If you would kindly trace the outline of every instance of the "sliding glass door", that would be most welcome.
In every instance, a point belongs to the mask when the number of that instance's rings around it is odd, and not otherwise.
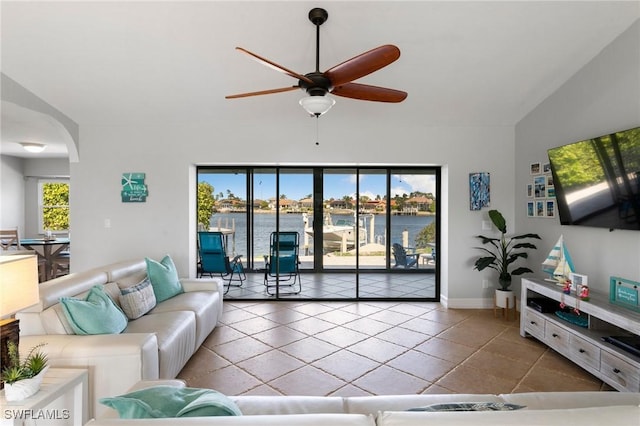
[[[436,174],[429,170],[401,169],[392,169],[390,175],[390,201],[390,246],[393,254],[394,245],[399,244],[405,251],[408,256],[405,264],[398,265],[395,258],[392,267],[401,273],[413,270],[413,265],[407,269],[405,266],[415,261],[415,269],[425,268],[430,269],[435,266],[434,259],[436,255]]]
[[[437,251],[438,243],[437,208],[439,168],[349,167],[248,167],[198,167],[198,215],[199,229],[218,230],[227,234],[228,255],[242,255],[247,271],[258,276],[263,273],[272,233],[278,231],[293,231],[299,234],[299,266],[305,282],[309,283],[301,297],[315,298],[414,298],[429,299],[438,294]],[[347,287],[340,290],[330,283],[331,274],[343,274]],[[408,277],[400,281],[389,278],[399,274]],[[313,285],[315,290],[304,293]],[[316,274],[323,274],[321,281]]]

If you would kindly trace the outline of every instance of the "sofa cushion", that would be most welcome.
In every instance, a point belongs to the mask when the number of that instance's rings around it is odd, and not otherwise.
[[[242,414],[236,404],[226,396],[214,390],[159,385],[117,396],[99,399],[101,403],[118,411],[120,418],[127,419],[180,417],[225,416],[238,416]]]
[[[147,258],[145,260],[147,267],[147,274],[152,284],[156,298],[158,304],[159,303],[183,292],[183,291],[174,262],[168,254],[160,262]]]
[[[539,410],[494,411],[472,412],[383,412],[377,416],[377,426],[421,426],[429,424],[441,426],[465,426],[469,425],[506,426],[516,425],[521,426],[564,426],[568,423],[583,426],[599,426],[608,424],[625,425],[637,425],[640,418],[640,408],[636,406],[613,406],[609,407],[597,407],[573,409]]]
[[[156,306],[156,300],[152,285],[148,278],[146,278],[135,285],[120,289],[119,301],[122,309],[130,320],[136,319],[148,312]]]
[[[636,392],[612,392],[590,391],[585,391],[581,392],[535,392],[504,394],[499,396],[506,402],[515,404],[526,405],[528,410],[538,409],[588,408],[586,407],[609,406],[634,405],[640,405],[640,393]]]
[[[195,292],[188,292],[182,293],[163,302],[158,304],[154,309],[150,311],[150,314],[179,311],[190,311],[195,314],[196,324],[196,347],[200,346],[211,332],[211,328],[217,323],[218,310],[214,307],[219,303],[220,294],[213,294],[210,292],[197,291]]]
[[[93,419],[85,426],[254,426],[258,425],[265,426],[375,426],[375,421],[372,416],[352,414],[292,414],[288,415],[271,415],[202,417],[181,418],[178,422],[174,419],[143,419],[133,420],[109,419]]]
[[[241,395],[239,396],[230,396],[242,411],[244,415],[270,415],[293,414],[330,413],[344,413],[345,409],[344,398],[336,396],[289,396],[257,395]]]
[[[431,404],[448,403],[454,403],[470,401],[477,402],[492,402],[497,403],[505,401],[498,396],[491,394],[421,394],[419,395],[389,395],[367,396],[360,396],[350,397],[345,399],[346,409],[347,413],[361,413],[363,414],[376,413],[380,411],[404,411],[412,408],[426,406]]]
[[[122,332],[127,326],[127,318],[123,312],[119,309],[113,301],[104,291],[100,284],[91,288],[85,300],[68,297],[62,297],[60,300],[64,313],[70,325],[76,334],[114,334]]]
[[[158,344],[159,372],[158,378],[175,378],[195,351],[196,320],[193,312],[185,311],[174,311],[176,312],[149,313],[135,320],[130,321],[124,333],[152,333],[156,335]]]
[[[453,412],[458,411],[511,411],[526,408],[522,405],[511,404],[499,402],[500,403],[488,402],[466,402],[464,403],[443,403],[433,404],[421,407],[412,408],[407,411]]]

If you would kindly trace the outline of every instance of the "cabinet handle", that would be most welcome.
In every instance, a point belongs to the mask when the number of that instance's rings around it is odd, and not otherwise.
[[[551,335],[555,338],[559,337],[558,334],[554,333]]]
[[[580,354],[581,353],[585,353],[586,351],[583,349],[579,349]]]
[[[619,374],[621,371],[619,369],[615,368],[614,367],[613,371],[615,374]]]
[[[530,324],[535,325],[536,325],[538,324],[534,321],[530,321]]]

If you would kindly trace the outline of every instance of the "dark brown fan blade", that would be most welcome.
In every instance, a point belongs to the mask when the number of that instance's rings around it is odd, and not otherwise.
[[[382,68],[388,65],[398,59],[400,55],[400,51],[398,47],[391,45],[383,45],[359,55],[331,68],[324,73],[324,76],[330,79],[334,87],[342,85],[358,79]]]
[[[295,90],[300,88],[297,86],[291,86],[293,87],[288,87],[261,91],[251,92],[232,95],[225,96],[225,99],[233,99],[254,96],[285,92]]]
[[[305,76],[290,70],[265,58],[260,57],[260,56],[245,49],[240,47],[236,47],[236,49],[250,56],[254,59],[263,64],[275,70],[286,74],[290,76],[299,80],[302,80],[310,84],[315,84],[312,80]]]
[[[338,96],[362,100],[381,102],[397,103],[402,101],[407,97],[407,93],[402,91],[382,87],[367,85],[356,83],[348,83],[334,88],[331,93]]]

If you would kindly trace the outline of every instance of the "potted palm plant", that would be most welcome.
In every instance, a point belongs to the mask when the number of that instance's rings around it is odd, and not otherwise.
[[[497,210],[490,210],[488,213],[491,220],[495,227],[500,231],[501,235],[498,239],[481,235],[475,236],[480,239],[485,246],[476,248],[483,251],[483,256],[477,259],[474,265],[474,269],[481,271],[487,268],[491,268],[498,272],[498,279],[499,287],[496,291],[496,305],[499,307],[506,307],[506,300],[510,299],[513,300],[513,292],[509,291],[512,281],[512,276],[527,273],[532,273],[533,271],[526,267],[515,267],[514,263],[521,258],[528,258],[527,249],[536,249],[535,245],[529,242],[522,240],[533,239],[541,239],[539,235],[531,233],[516,235],[508,237],[506,221],[501,213]]]

